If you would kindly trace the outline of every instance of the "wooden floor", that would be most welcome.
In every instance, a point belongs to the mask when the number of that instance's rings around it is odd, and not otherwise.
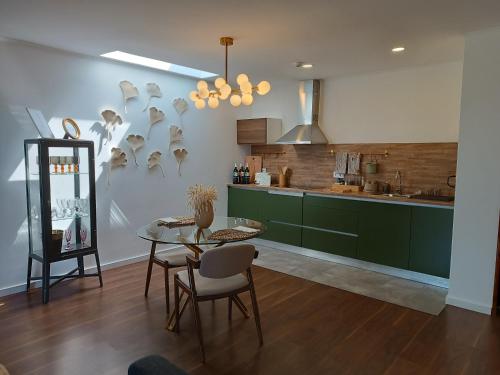
[[[40,291],[36,290],[29,295],[20,294],[0,299],[0,360],[14,375],[41,374],[59,375],[86,374],[126,374],[128,364],[142,356],[154,353],[162,355],[192,374],[436,374],[500,374],[500,320],[448,306],[440,316],[436,317],[287,275],[256,267],[254,273],[264,333],[264,346],[259,348],[254,322],[243,318],[237,309],[233,311],[233,322],[227,321],[227,301],[204,302],[201,311],[207,351],[207,364],[200,364],[198,347],[190,310],[183,316],[180,336],[164,330],[165,314],[162,273],[157,267],[154,273],[149,299],[143,297],[146,263],[142,262],[104,272],[104,288],[98,288],[97,280],[89,279],[72,281],[55,287],[52,291],[52,301],[46,306],[41,305]],[[249,303],[248,295],[243,297],[245,303]]]

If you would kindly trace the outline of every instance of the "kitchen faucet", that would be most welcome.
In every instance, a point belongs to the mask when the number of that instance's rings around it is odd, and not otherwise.
[[[400,171],[398,170],[397,169],[395,178],[398,188],[397,186],[396,193],[401,195],[402,193],[402,176]]]

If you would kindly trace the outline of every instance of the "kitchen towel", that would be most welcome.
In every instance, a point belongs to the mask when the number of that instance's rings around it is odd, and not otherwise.
[[[361,154],[359,153],[349,153],[348,159],[348,174],[355,174],[355,175],[359,174],[360,168],[360,162]]]
[[[346,173],[347,167],[347,163],[348,153],[346,152],[337,152],[336,155],[336,159],[335,174],[339,175],[337,174],[343,175]]]

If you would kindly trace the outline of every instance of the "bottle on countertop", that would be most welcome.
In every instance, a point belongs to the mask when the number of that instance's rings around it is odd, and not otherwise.
[[[244,183],[246,184],[250,184],[250,172],[249,168],[248,163],[245,164],[244,175]]]
[[[239,182],[240,184],[244,184],[244,169],[242,163],[240,163],[239,170]]]
[[[236,164],[235,162],[232,177],[233,184],[239,184],[239,171],[237,166],[237,162]]]

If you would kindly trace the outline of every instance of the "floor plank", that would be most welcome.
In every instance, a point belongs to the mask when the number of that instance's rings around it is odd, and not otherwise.
[[[95,279],[67,281],[54,288],[49,305],[41,305],[39,289],[3,298],[0,308],[0,360],[14,374],[125,374],[129,364],[142,356],[154,353],[162,355],[192,374],[388,374],[487,374],[500,373],[500,323],[498,319],[448,306],[438,317],[255,266],[254,273],[264,335],[264,346],[260,349],[253,319],[244,319],[237,309],[233,311],[233,321],[227,321],[227,301],[206,302],[200,307],[207,354],[207,364],[199,363],[199,350],[190,309],[182,319],[180,336],[166,331],[162,271],[154,269],[149,298],[143,296],[147,263],[140,262],[104,272],[104,288],[99,288]],[[249,296],[244,295],[242,299],[249,306]]]

